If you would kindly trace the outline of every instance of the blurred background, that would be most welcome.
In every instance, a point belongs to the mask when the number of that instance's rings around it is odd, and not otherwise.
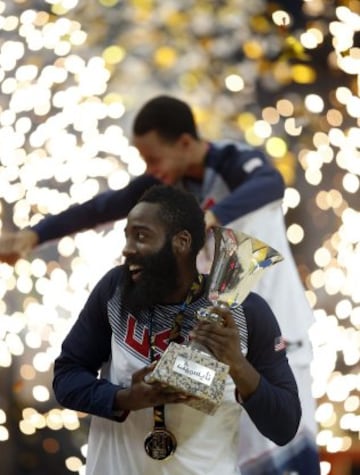
[[[310,333],[314,350],[312,391],[317,402],[318,444],[322,461],[322,475],[359,475],[360,471],[360,361],[360,216],[359,211],[360,135],[360,0],[283,0],[274,2],[262,0],[0,0],[0,233],[34,224],[44,215],[58,212],[75,203],[86,201],[102,190],[122,188],[132,177],[144,172],[144,164],[129,140],[132,120],[141,104],[158,93],[171,93],[191,103],[203,134],[208,139],[239,138],[264,149],[284,177],[287,186],[284,204],[288,236],[316,320]],[[64,338],[96,281],[121,258],[123,222],[116,222],[47,244],[12,267],[0,263],[0,475],[84,474],[88,417],[59,407],[51,391],[52,365]]]

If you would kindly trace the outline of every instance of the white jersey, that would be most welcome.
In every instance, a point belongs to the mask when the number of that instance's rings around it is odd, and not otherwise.
[[[236,454],[239,443],[239,426],[238,422],[242,406],[235,400],[235,388],[232,379],[228,377],[225,391],[224,402],[212,417],[182,404],[180,412],[178,404],[170,404],[165,407],[166,428],[176,436],[177,448],[175,452],[169,459],[162,461],[153,460],[145,452],[143,441],[153,426],[153,409],[147,409],[131,412],[123,424],[92,415],[89,439],[86,471],[86,475],[216,475],[240,475]],[[112,338],[112,360],[110,365],[108,379],[117,384],[123,384],[125,374],[129,375],[144,366],[141,361],[122,349]],[[122,375],[121,382],[116,375]]]

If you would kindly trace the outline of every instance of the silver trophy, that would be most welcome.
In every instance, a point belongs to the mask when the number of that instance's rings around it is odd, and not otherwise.
[[[211,269],[207,281],[206,294],[212,305],[206,308],[199,309],[196,314],[198,320],[214,321],[221,325],[221,316],[211,311],[211,307],[224,305],[233,308],[241,304],[259,280],[266,269],[283,259],[279,253],[265,243],[244,233],[224,227],[214,227],[213,231],[214,235],[214,256]],[[171,342],[163,354],[149,378],[150,382],[160,382],[172,391],[178,391],[193,396],[186,404],[207,414],[214,414],[222,401],[229,370],[228,365],[218,361],[207,348],[193,341],[185,345]]]

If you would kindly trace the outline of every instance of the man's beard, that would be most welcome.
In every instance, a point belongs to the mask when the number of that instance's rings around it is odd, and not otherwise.
[[[135,313],[139,311],[153,306],[157,304],[165,303],[170,294],[176,289],[177,285],[178,269],[177,262],[173,253],[171,241],[168,238],[163,247],[156,253],[150,256],[132,259],[128,259],[125,266],[122,295],[124,303],[130,311]],[[142,266],[142,272],[138,281],[134,282],[131,277],[131,274],[128,267],[129,263]]]

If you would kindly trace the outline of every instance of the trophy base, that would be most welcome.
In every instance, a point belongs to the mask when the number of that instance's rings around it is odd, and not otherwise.
[[[223,399],[226,381],[229,371],[229,366],[219,361],[209,354],[187,346],[172,342],[165,351],[147,380],[149,382],[159,382],[166,385],[170,391],[178,391],[195,398],[183,403],[193,408],[210,415],[214,414],[221,403]]]

